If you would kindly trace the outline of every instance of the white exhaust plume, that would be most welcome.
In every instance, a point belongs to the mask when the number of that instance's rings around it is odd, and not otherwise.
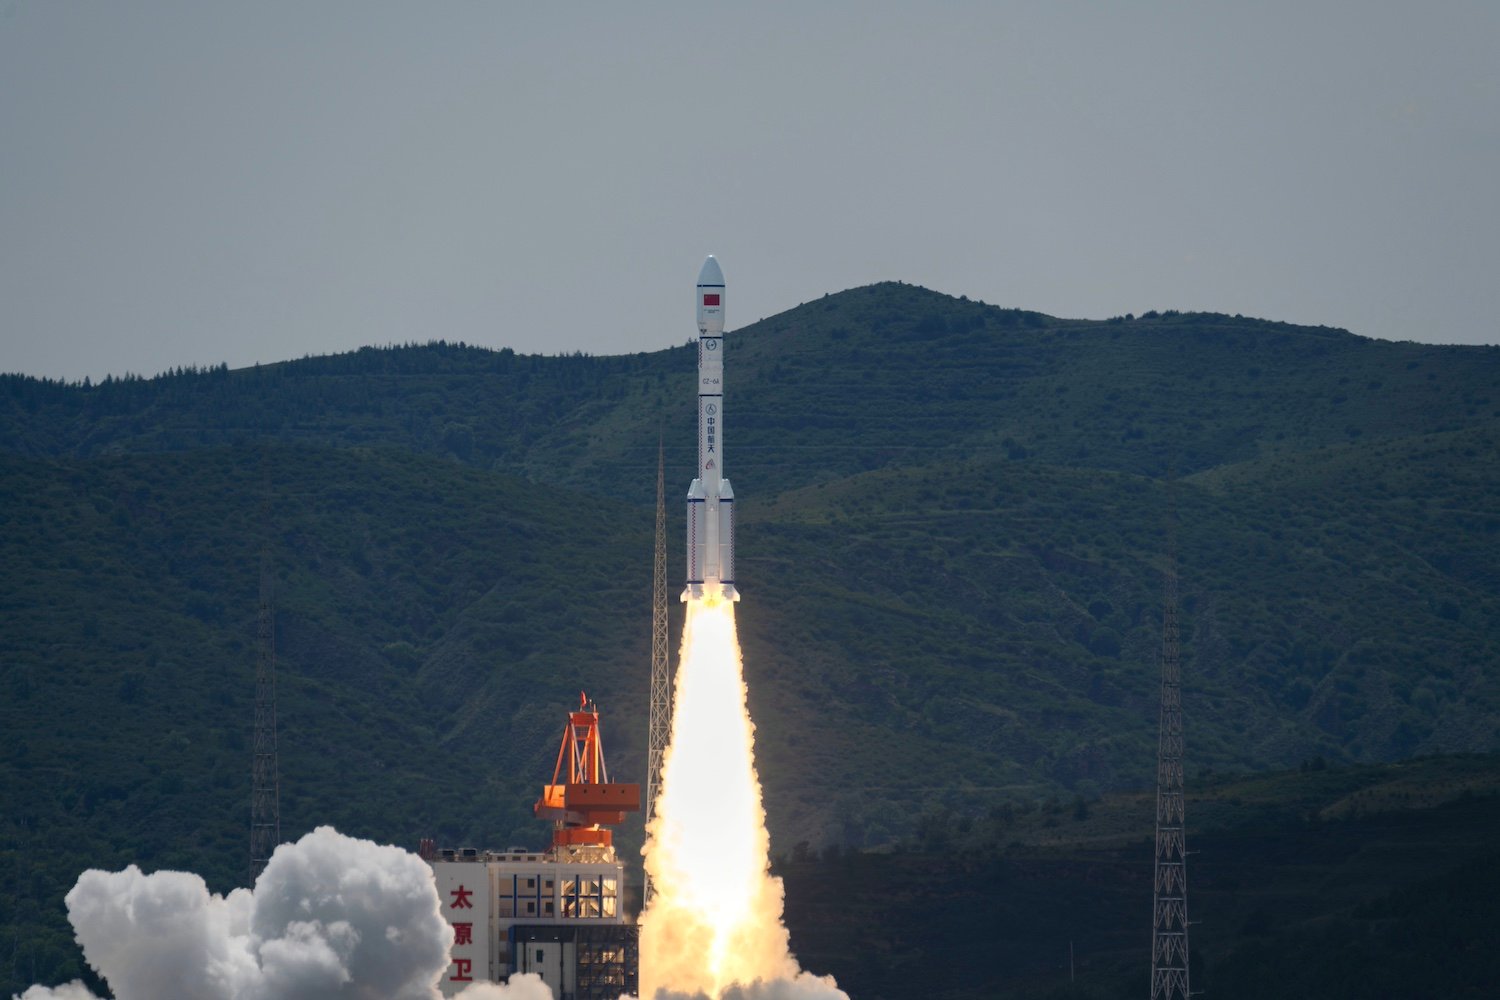
[[[769,873],[769,841],[753,754],[754,726],[749,717],[732,602],[689,601],[675,690],[671,742],[664,756],[661,790],[643,854],[656,894],[641,920],[641,993],[648,1000],[706,997],[715,1000],[848,1000],[831,979],[802,973],[790,952],[788,933],[782,921],[783,883]]]
[[[30,987],[23,993],[19,995],[19,1000],[99,1000],[80,981],[74,982],[53,988],[37,985]]]
[[[448,966],[453,931],[443,917],[431,871],[421,859],[401,849],[346,836],[323,826],[295,843],[278,846],[253,890],[235,889],[227,897],[209,893],[201,876],[168,870],[146,875],[133,865],[120,872],[86,871],[66,897],[69,916],[87,961],[108,983],[117,1000],[439,1000],[438,981]],[[536,976],[523,974],[504,987],[481,983],[460,993],[461,1000],[551,1000],[551,990]],[[80,982],[54,987],[32,986],[20,1000],[97,1000]]]

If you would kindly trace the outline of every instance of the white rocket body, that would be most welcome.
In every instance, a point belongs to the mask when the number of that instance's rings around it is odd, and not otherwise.
[[[693,480],[687,496],[687,581],[681,600],[739,600],[734,573],[733,490],[724,475],[724,438],[723,373],[725,284],[719,264],[711,254],[703,265],[697,282],[698,354],[698,477]]]

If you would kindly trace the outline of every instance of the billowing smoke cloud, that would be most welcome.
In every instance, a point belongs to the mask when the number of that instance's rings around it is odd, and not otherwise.
[[[848,995],[838,987],[832,977],[819,976],[800,970],[791,977],[756,981],[748,984],[738,983],[727,986],[718,1000],[849,1000]],[[663,989],[658,991],[652,1000],[713,1000],[705,993],[679,993]]]
[[[19,995],[20,1000],[97,1000],[94,994],[90,991],[79,981],[75,981],[69,984],[53,988],[38,985],[30,987],[23,993]]]
[[[253,890],[236,889],[226,897],[210,894],[201,876],[169,870],[147,875],[134,866],[120,872],[86,871],[66,897],[69,917],[88,963],[107,981],[116,1000],[434,1000],[440,996],[436,985],[448,965],[453,932],[443,917],[430,868],[416,856],[398,848],[344,836],[327,826],[276,850]],[[462,1000],[551,1000],[551,991],[538,977],[523,974],[504,987],[479,983],[461,993]],[[53,988],[33,985],[20,1000],[97,1000],[81,982]]]

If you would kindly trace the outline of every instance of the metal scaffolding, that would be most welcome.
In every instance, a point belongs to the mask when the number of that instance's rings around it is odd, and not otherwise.
[[[663,757],[670,739],[672,706],[669,668],[664,475],[664,449],[659,440],[656,519],[655,524],[655,551],[653,581],[652,647],[648,743],[647,794],[644,815],[648,829],[654,815],[659,790]],[[643,900],[649,904],[654,892],[649,873],[645,873]]]
[[[259,600],[256,685],[254,719],[249,886],[253,886],[280,840],[279,817],[279,772],[277,752],[276,680],[274,626],[274,598],[269,547],[269,490],[268,486],[261,510],[263,537],[260,556]]]
[[[1183,733],[1181,699],[1181,671],[1178,623],[1178,592],[1174,507],[1169,524],[1168,564],[1165,571],[1157,787],[1151,988],[1151,1000],[1186,1000],[1189,996],[1189,947],[1186,896],[1186,859],[1184,826]]]

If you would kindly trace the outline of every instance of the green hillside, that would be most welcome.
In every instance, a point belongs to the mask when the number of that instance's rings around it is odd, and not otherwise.
[[[1159,475],[1173,462],[1184,473],[1275,453],[1358,440],[1451,430],[1500,419],[1500,348],[1448,347],[1374,341],[1337,331],[1212,314],[1166,314],[1101,322],[1062,320],[943,296],[914,286],[886,282],[826,297],[732,333],[729,360],[732,469],[762,496],[859,471],[998,453],[1054,464]],[[375,349],[234,371],[218,369],[112,381],[86,389],[11,376],[0,379],[0,406],[11,448],[30,454],[89,456],[112,451],[186,450],[271,437],[339,446],[381,446],[433,453],[543,481],[607,488],[637,501],[649,501],[651,478],[642,467],[662,429],[691,428],[693,347],[619,357],[525,356],[458,345],[431,344],[423,347]],[[667,436],[669,467],[691,469],[693,440],[690,430]]]
[[[1339,331],[1204,314],[1065,321],[886,283],[825,297],[730,335],[727,461],[739,501],[740,627],[774,846],[877,848],[918,834],[924,815],[970,816],[1147,787],[1154,772],[1157,650],[1169,471],[1178,512],[1190,781],[1323,759],[1342,764],[1499,749],[1500,350],[1373,342]],[[550,770],[563,714],[582,688],[600,701],[614,771],[640,776],[646,727],[651,534],[658,439],[666,445],[671,579],[681,568],[681,498],[693,468],[692,346],[625,357],[530,357],[442,343],[82,386],[0,376],[0,932],[18,942],[16,983],[67,978],[76,967],[59,900],[83,866],[190,867],[222,891],[244,879],[259,552],[266,545],[276,581],[284,835],[330,821],[348,832],[406,844],[427,833],[454,844],[537,843],[529,806]]]
[[[1488,757],[1427,758],[1402,765],[1302,769],[1243,780],[1200,781],[1187,803],[1193,991],[1217,997],[1301,1000],[1491,995],[1500,975],[1500,860],[1492,835],[1500,816],[1500,759]],[[1152,799],[1147,795],[1112,795],[1091,804],[1050,802],[970,820],[950,815],[926,817],[922,835],[891,853],[808,852],[800,845],[775,865],[786,883],[787,924],[803,965],[835,976],[841,987],[857,998],[1124,1000],[1148,993],[1151,920]]]

